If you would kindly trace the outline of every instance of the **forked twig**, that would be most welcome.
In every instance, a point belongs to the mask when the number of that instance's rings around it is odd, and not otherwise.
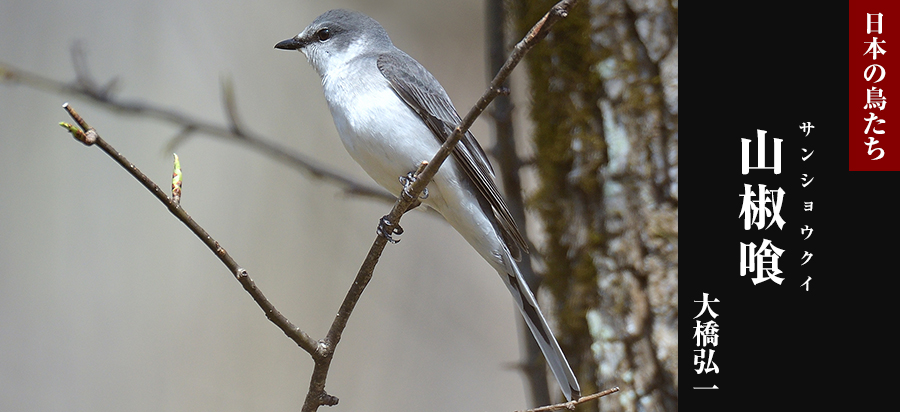
[[[99,135],[68,103],[62,105],[78,126],[61,123],[76,139],[88,146],[95,145],[107,154],[127,171],[168,208],[170,212],[191,230],[220,260],[232,273],[263,311],[269,319],[302,348],[313,356],[316,352],[318,343],[293,324],[282,314],[275,307],[256,286],[245,269],[239,265],[215,239],[211,236],[175,201],[167,196],[164,191],[113,147],[103,139]]]
[[[606,396],[619,391],[619,386],[593,394],[584,396],[583,396],[576,400],[568,402],[551,405],[549,405],[517,412],[547,412],[564,409],[570,410],[574,410],[575,406],[590,401]]]

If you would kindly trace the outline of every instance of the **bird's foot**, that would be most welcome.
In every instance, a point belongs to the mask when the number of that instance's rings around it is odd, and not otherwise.
[[[417,171],[409,172],[404,176],[400,176],[399,180],[403,187],[402,195],[406,198],[410,198],[414,197],[410,193],[410,189],[415,181],[418,179],[418,169]],[[427,199],[429,195],[428,188],[426,187],[419,196],[418,200],[423,200]]]
[[[392,235],[402,235],[403,231],[402,227],[399,226],[399,224],[392,224],[390,220],[386,214],[380,221],[376,232],[380,236],[384,237],[388,242],[396,244],[401,240],[399,239],[394,239]],[[388,227],[392,227],[392,229],[388,230]]]

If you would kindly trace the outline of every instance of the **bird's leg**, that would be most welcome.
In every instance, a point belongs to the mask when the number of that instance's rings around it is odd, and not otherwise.
[[[379,222],[377,230],[377,234],[383,237],[392,243],[398,243],[401,239],[394,239],[392,235],[402,235],[403,229],[397,224],[393,224],[386,214]],[[409,199],[413,198],[409,191],[414,182],[417,180],[418,176],[429,163],[426,161],[422,161],[416,170],[408,173],[404,176],[400,176],[399,180],[403,187],[400,195],[404,198]],[[419,206],[422,200],[427,199],[428,195],[428,190],[426,187],[417,199],[416,197],[409,205],[404,213],[409,211]],[[393,227],[389,231],[388,227]]]
[[[391,222],[387,214],[380,219],[378,227],[376,232],[380,236],[384,237],[388,242],[396,244],[401,240],[399,239],[395,239],[391,236],[395,235],[400,235],[403,233],[403,229],[397,223],[396,225]],[[393,227],[390,231],[386,228],[391,226]]]

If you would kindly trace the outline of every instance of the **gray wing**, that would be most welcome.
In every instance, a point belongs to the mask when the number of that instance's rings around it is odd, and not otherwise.
[[[411,57],[402,52],[388,54],[382,54],[378,57],[377,66],[399,97],[420,116],[438,140],[443,144],[461,120],[445,91],[428,71]],[[471,133],[466,132],[452,154],[467,176],[490,206],[497,221],[504,241],[515,260],[520,260],[522,251],[528,252],[528,247],[493,180],[493,171],[485,153]]]

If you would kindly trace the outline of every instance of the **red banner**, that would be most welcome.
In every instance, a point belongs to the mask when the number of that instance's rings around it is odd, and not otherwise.
[[[894,1],[851,1],[849,11],[849,171],[900,171],[900,115],[894,117],[893,113],[900,113],[900,43],[900,6]],[[888,104],[889,99],[894,103]]]

